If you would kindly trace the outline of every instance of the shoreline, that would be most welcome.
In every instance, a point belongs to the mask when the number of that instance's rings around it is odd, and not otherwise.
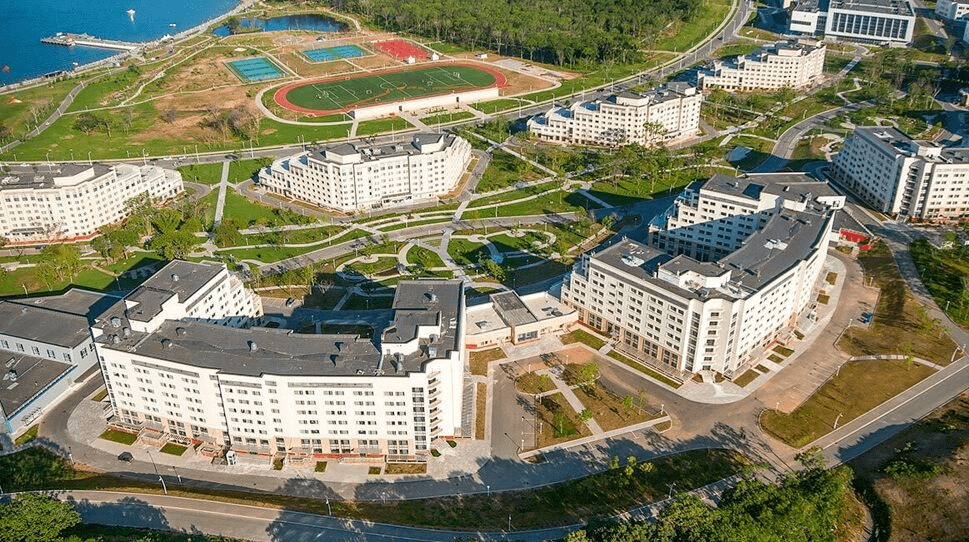
[[[50,77],[43,75],[3,85],[0,85],[0,94],[23,89],[40,84],[59,81],[82,75],[86,73],[108,65],[115,66],[130,58],[136,58],[147,48],[161,44],[165,35],[156,39],[138,43],[140,46],[138,50],[121,52],[102,59],[90,62],[77,66],[70,70],[63,70]],[[255,4],[255,0],[240,0],[231,10],[200,23],[186,30],[171,35],[171,43],[177,43],[204,31],[208,27],[241,12]]]

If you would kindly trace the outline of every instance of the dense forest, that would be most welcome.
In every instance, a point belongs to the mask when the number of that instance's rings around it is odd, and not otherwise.
[[[571,66],[583,61],[630,63],[638,58],[640,49],[649,48],[662,31],[672,23],[692,20],[700,10],[701,0],[376,0],[323,0],[336,10],[360,14],[386,30],[407,32],[472,48],[490,48],[501,54],[514,55],[545,62]]]

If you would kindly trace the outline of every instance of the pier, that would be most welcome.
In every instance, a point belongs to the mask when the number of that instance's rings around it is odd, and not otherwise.
[[[52,36],[41,39],[41,43],[66,46],[86,46],[103,48],[126,51],[134,51],[141,48],[143,44],[98,38],[87,34],[59,33]]]

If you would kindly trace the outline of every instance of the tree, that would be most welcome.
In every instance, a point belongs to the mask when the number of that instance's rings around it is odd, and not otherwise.
[[[599,370],[597,364],[593,363],[589,363],[582,366],[579,372],[578,381],[580,386],[589,386],[596,380],[599,378]]]
[[[80,251],[75,245],[61,244],[51,244],[42,250],[38,260],[38,270],[50,289],[54,282],[66,279],[73,280],[82,267],[80,256]]]
[[[58,540],[61,532],[79,523],[81,518],[79,513],[69,504],[58,501],[48,496],[30,493],[24,493],[8,504],[0,506],[0,542],[47,542]]]
[[[586,423],[593,419],[593,413],[590,409],[586,408],[579,413],[579,418],[582,422]]]

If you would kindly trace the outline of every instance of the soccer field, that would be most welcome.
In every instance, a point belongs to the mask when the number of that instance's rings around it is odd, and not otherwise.
[[[368,75],[309,83],[299,83],[281,88],[275,95],[276,101],[284,107],[310,113],[344,110],[365,106],[488,87],[503,83],[504,77],[498,72],[465,65],[438,65],[429,67],[384,72]]]

